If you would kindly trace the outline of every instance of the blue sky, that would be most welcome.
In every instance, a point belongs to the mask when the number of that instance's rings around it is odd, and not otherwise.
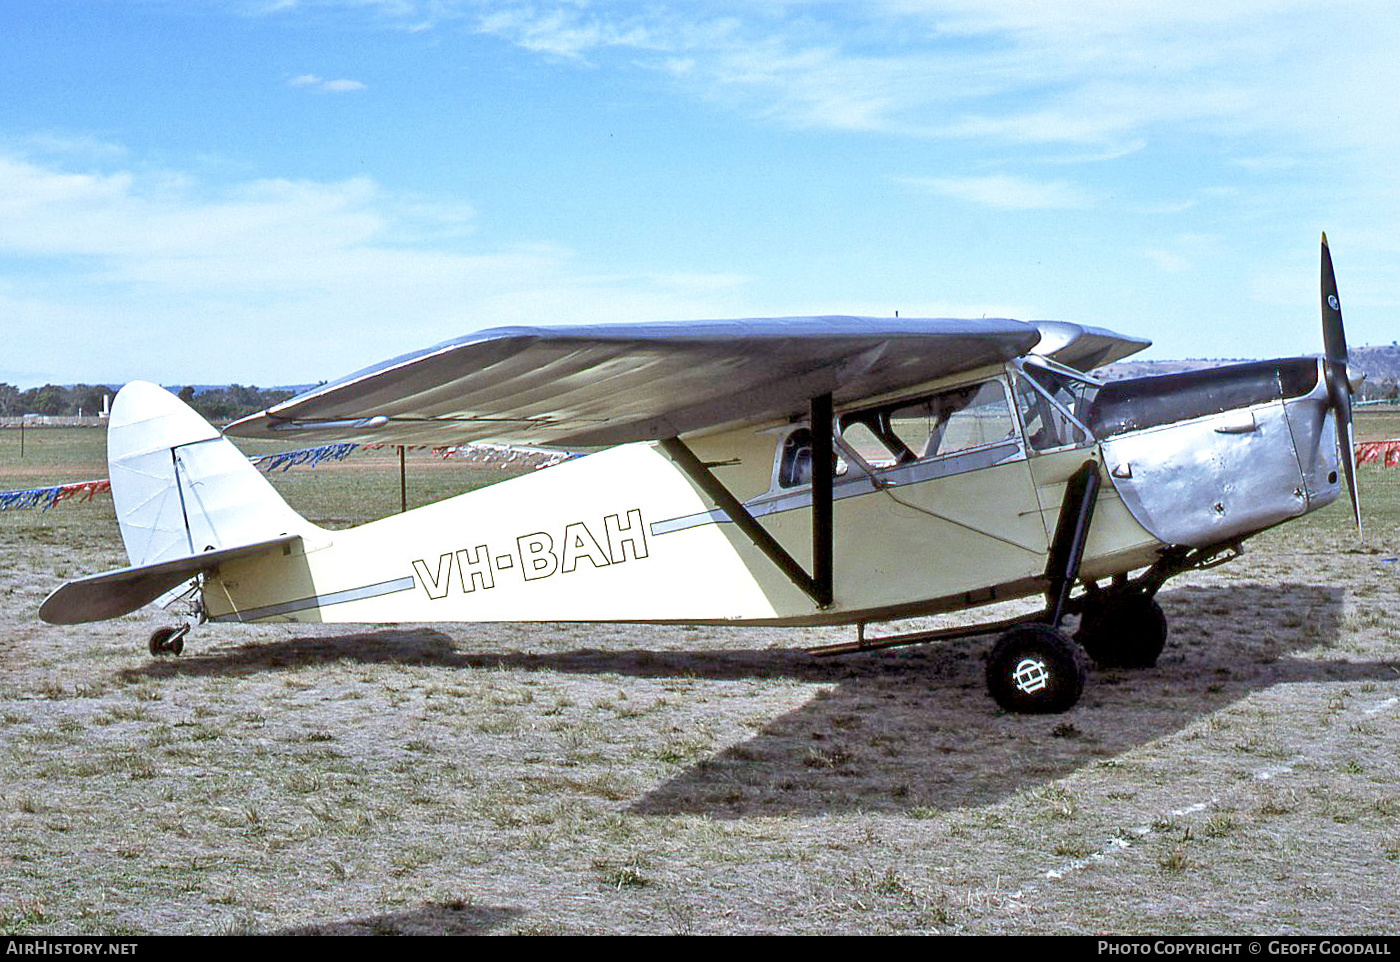
[[[48,381],[310,383],[486,326],[831,313],[1057,318],[1111,327],[1156,341],[1148,357],[1251,357],[1318,352],[1317,239],[1329,232],[1352,344],[1400,339],[1400,6],[1387,2],[1050,0],[567,2],[456,0],[6,0],[0,12],[0,380],[28,387]]]

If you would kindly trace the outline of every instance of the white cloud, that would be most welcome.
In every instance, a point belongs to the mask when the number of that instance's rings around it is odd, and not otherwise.
[[[1036,181],[1008,175],[988,175],[960,177],[904,178],[904,183],[967,203],[1002,210],[1027,210],[1082,209],[1092,206],[1092,197],[1080,187],[1064,181]]]
[[[1158,270],[1167,273],[1183,273],[1191,269],[1191,262],[1183,256],[1172,252],[1155,249],[1144,250],[1144,256],[1156,266]]]
[[[487,2],[430,4],[476,22],[476,30],[540,54],[589,63],[619,49],[624,69],[642,65],[664,72],[695,94],[788,126],[892,133],[1004,143],[1093,145],[1112,155],[1167,129],[1235,136],[1313,137],[1325,131],[1340,144],[1400,143],[1400,101],[1375,94],[1400,85],[1400,63],[1392,54],[1400,39],[1400,22],[1389,0],[1361,0],[1343,6],[1323,0],[1222,0],[1209,4],[1181,4],[1170,0],[880,0],[835,4],[813,0],[757,4],[720,1],[686,4]]]
[[[1400,147],[1400,100],[1376,94],[1400,86],[1400,21],[1390,0],[1218,0],[1209,4],[1184,4],[1171,0],[776,0],[720,0],[638,4],[624,0],[315,0],[280,10],[279,17],[336,7],[405,30],[426,30],[449,22],[562,62],[662,71],[687,91],[771,122],[793,127],[882,132],[1003,144],[1069,144],[1111,154],[1166,131],[1299,140],[1315,150],[1324,136],[1337,145],[1375,149],[1376,164]]]
[[[18,148],[32,155],[60,157],[67,159],[80,159],[85,162],[108,163],[125,158],[129,152],[125,147],[90,135],[50,131],[30,134],[18,141]]]
[[[287,85],[292,87],[305,88],[330,93],[345,93],[362,91],[368,89],[367,85],[359,81],[347,79],[326,80],[316,74],[302,74],[288,80]]]
[[[505,324],[649,320],[729,314],[747,279],[730,274],[597,274],[576,263],[572,251],[550,244],[489,246],[476,239],[474,212],[465,203],[388,191],[367,177],[330,182],[263,179],[215,188],[181,172],[126,170],[82,173],[0,152],[0,311],[8,329],[24,333],[7,343],[5,368],[35,380],[124,379],[140,376],[165,380],[297,383],[327,377],[479,328]]]
[[[566,7],[538,14],[533,8],[518,8],[503,10],[483,15],[476,26],[477,32],[504,37],[526,50],[571,59],[582,59],[586,53],[602,48],[617,47],[640,49],[659,49],[658,45],[645,27],[613,22],[585,15],[580,9]]]

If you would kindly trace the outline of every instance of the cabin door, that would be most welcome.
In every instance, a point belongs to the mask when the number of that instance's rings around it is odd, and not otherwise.
[[[1009,382],[1000,376],[894,403],[845,413],[839,417],[839,457],[835,512],[838,603],[847,608],[905,604],[934,599],[956,599],[958,604],[976,603],[996,598],[998,588],[1041,575],[1048,547],[1021,431],[1012,406]],[[842,497],[843,489],[858,497]]]

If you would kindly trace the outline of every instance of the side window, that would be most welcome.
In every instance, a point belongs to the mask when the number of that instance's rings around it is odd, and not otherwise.
[[[780,488],[794,488],[811,484],[813,472],[813,446],[811,429],[803,426],[789,432],[783,440],[778,455],[777,483]],[[833,456],[833,472],[837,478],[847,473],[848,467],[845,460],[838,455]]]
[[[1092,400],[1097,388],[1088,382],[1075,381],[1056,372],[1028,367],[1025,376],[1018,375],[1016,379],[1016,396],[1030,446],[1037,451],[1087,444],[1090,440],[1086,431],[1063,413],[1030,383],[1031,379],[1065,408],[1081,417]]]
[[[844,424],[841,431],[842,441],[870,466],[878,468],[891,466],[898,463],[899,458],[888,443],[882,440],[875,427],[869,422],[862,420]]]
[[[793,431],[784,439],[780,455],[778,478],[779,485],[786,488],[810,484],[812,477],[812,441],[810,429],[804,427]]]
[[[1003,382],[992,380],[947,391],[911,402],[902,402],[894,406],[851,413],[842,417],[842,440],[871,465],[878,468],[946,455],[1016,437],[1016,428]]]
[[[948,391],[891,411],[888,416],[891,430],[918,459],[945,455],[1015,437],[1015,427],[1004,387],[1000,381],[988,381],[980,384]]]

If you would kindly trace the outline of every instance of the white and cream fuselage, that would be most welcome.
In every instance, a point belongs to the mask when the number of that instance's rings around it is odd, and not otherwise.
[[[203,581],[203,610],[213,621],[392,622],[593,621],[799,625],[848,623],[965,608],[1046,591],[1046,562],[1071,474],[1093,460],[1104,476],[1078,577],[1087,581],[1150,566],[1171,545],[1206,547],[1232,542],[1329,502],[1339,495],[1336,439],[1322,381],[1222,410],[1199,406],[1195,415],[1095,439],[1067,399],[1027,376],[1028,362],[1014,360],[836,410],[838,466],[832,494],[832,603],[822,608],[747,537],[657,441],[626,444],[356,528],[333,531],[294,521],[288,543],[221,562]],[[797,562],[810,570],[813,552],[811,485],[800,464],[804,423],[787,422],[713,430],[682,440]],[[897,438],[871,436],[869,411],[895,423]],[[962,405],[939,424],[940,399],[952,396]]]

